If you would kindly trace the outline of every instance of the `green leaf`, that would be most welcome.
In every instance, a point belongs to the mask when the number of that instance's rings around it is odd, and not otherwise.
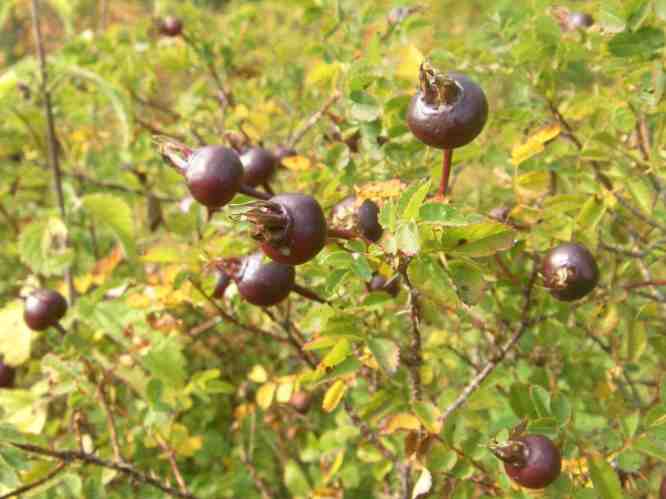
[[[342,337],[337,343],[328,353],[321,361],[322,365],[329,367],[333,367],[339,364],[347,358],[351,352],[351,345],[348,339]]]
[[[151,373],[162,381],[170,388],[177,389],[183,387],[186,379],[186,374],[185,370],[186,360],[182,353],[181,346],[176,339],[171,337],[160,341],[150,349],[143,359],[143,364]]]
[[[515,235],[513,230],[503,224],[492,222],[485,222],[483,223],[473,224],[457,227],[452,227],[445,230],[441,240],[442,249],[455,255],[475,257],[485,256],[489,256],[512,247]]]
[[[666,0],[654,0],[655,12],[658,18],[662,21],[666,21]]]
[[[400,225],[396,234],[396,241],[398,250],[409,256],[413,256],[419,253],[420,247],[420,238],[417,226],[415,222],[408,222],[408,223]]]
[[[381,338],[371,338],[368,342],[368,347],[375,358],[381,369],[390,375],[394,374],[399,366],[400,350],[399,346],[395,343],[393,341]]]
[[[570,421],[572,414],[572,409],[571,405],[566,397],[562,393],[558,392],[551,399],[550,406],[551,410],[551,414],[557,419],[558,423],[562,426],[566,425]]]
[[[416,219],[419,213],[423,203],[430,189],[430,181],[427,181],[413,192],[400,216],[402,220],[408,221]],[[402,205],[402,198],[401,203]]]
[[[606,499],[623,499],[624,496],[620,482],[616,472],[603,457],[599,456],[588,457],[589,470],[595,491],[599,497]]]
[[[420,222],[434,223],[447,226],[463,226],[472,223],[477,223],[482,221],[483,217],[477,214],[466,214],[462,213],[457,209],[449,205],[441,203],[429,203],[421,206],[419,216]]]
[[[530,396],[531,400],[536,412],[539,417],[545,417],[550,416],[550,395],[545,389],[538,385],[534,385],[530,387]]]
[[[44,221],[33,222],[21,230],[18,246],[20,258],[32,271],[46,276],[61,275],[72,263],[75,253],[65,245],[68,235],[67,228],[59,218],[51,218]]]
[[[532,418],[536,417],[536,412],[530,396],[530,386],[523,383],[515,383],[511,385],[509,396],[509,402],[515,415],[520,418]]]
[[[353,91],[350,95],[350,99],[352,103],[350,111],[351,117],[354,120],[362,122],[375,121],[381,114],[381,108],[376,99],[365,92],[359,91]]]
[[[109,194],[92,194],[84,197],[82,202],[85,209],[97,224],[107,226],[113,231],[120,241],[123,246],[126,256],[132,258],[136,253],[134,218],[128,205],[121,199]]]
[[[650,436],[646,436],[639,439],[633,444],[632,449],[640,452],[646,455],[666,463],[666,442],[662,439]]]
[[[486,284],[481,268],[473,262],[460,259],[448,262],[447,269],[448,274],[455,286],[456,292],[461,301],[469,305],[477,304],[484,295]]]
[[[431,434],[439,434],[442,429],[441,412],[435,405],[430,402],[424,401],[414,403],[413,411],[425,429],[426,428]]]
[[[532,434],[539,434],[547,436],[554,438],[557,436],[559,427],[558,421],[554,418],[550,417],[544,417],[531,420],[527,426],[527,431]]]
[[[1,422],[8,423],[12,425],[22,432],[40,434],[42,431],[46,422],[48,402],[47,400],[42,400],[41,396],[36,394],[31,391],[20,389],[13,389],[11,390],[0,390],[0,408],[2,408],[2,418]]]
[[[0,310],[0,354],[2,354],[3,361],[9,365],[14,366],[20,365],[30,358],[32,334],[32,332],[27,326],[23,318],[24,304],[20,299],[9,303]]]
[[[608,46],[611,53],[618,57],[628,57],[637,56],[648,57],[659,50],[664,47],[665,40],[663,30],[653,27],[643,27],[636,31],[624,31],[616,35],[609,41]]]
[[[630,176],[625,179],[627,188],[638,205],[646,214],[651,214],[652,210],[654,194],[647,181],[643,176],[633,175],[635,176]]]

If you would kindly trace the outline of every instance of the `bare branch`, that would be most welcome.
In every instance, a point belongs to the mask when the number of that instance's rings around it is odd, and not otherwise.
[[[67,467],[68,463],[62,460],[54,469],[42,478],[18,488],[13,491],[1,496],[0,495],[0,499],[8,499],[14,497],[18,497],[23,494],[29,491],[42,485],[47,482],[53,478],[61,472]]]
[[[320,109],[313,114],[305,123],[302,128],[293,135],[288,142],[288,147],[293,148],[300,142],[310,129],[314,127],[315,125],[334,103],[341,97],[341,93],[336,90],[329,98]]]

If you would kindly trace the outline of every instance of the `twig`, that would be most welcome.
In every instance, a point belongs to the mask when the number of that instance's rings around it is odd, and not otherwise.
[[[666,280],[653,280],[649,281],[634,283],[622,286],[626,290],[634,289],[642,287],[655,286],[666,286]]]
[[[115,463],[116,462],[123,462],[123,460],[118,439],[118,435],[116,426],[112,411],[111,411],[104,386],[105,380],[103,372],[101,375],[102,379],[97,384],[96,397],[102,406],[105,413]]]
[[[525,298],[524,303],[521,322],[517,330],[506,344],[500,349],[498,353],[467,385],[455,401],[445,410],[439,420],[445,422],[451,414],[464,404],[475,391],[480,387],[483,382],[495,369],[503,360],[519,341],[531,324],[529,317],[529,310],[531,306],[532,291],[536,282],[538,271],[538,266],[534,265],[531,277],[524,294]]]
[[[409,291],[409,297],[410,317],[412,324],[411,359],[407,362],[412,385],[412,397],[413,401],[419,401],[422,397],[422,391],[420,369],[423,361],[421,349],[422,340],[420,326],[420,299],[418,290],[413,285],[409,278],[407,270],[410,259],[404,257],[398,266],[398,271],[402,276],[405,283]]]
[[[336,90],[328,99],[321,108],[312,115],[305,123],[302,128],[295,133],[288,142],[288,148],[294,148],[299,143],[311,128],[315,126],[315,125],[328,110],[341,96],[341,91]]]
[[[46,59],[39,15],[39,5],[38,0],[31,0],[31,13],[33,30],[40,70],[40,90],[44,103],[44,108],[47,124],[48,152],[48,160],[53,174],[59,209],[63,223],[66,219],[65,204],[62,183],[62,177],[59,160],[57,139],[56,137],[51,95],[48,84],[48,73],[46,65]],[[73,278],[69,267],[64,273],[65,281],[67,282],[70,305],[74,303],[76,296]],[[64,244],[69,245],[68,239]]]
[[[246,467],[256,487],[260,492],[263,499],[271,499],[275,496],[270,491],[267,485],[264,480],[260,477],[254,464],[246,458],[242,458],[242,462]]]
[[[47,482],[53,478],[61,472],[67,467],[68,463],[62,460],[54,469],[41,479],[35,481],[20,487],[11,492],[4,495],[0,496],[0,499],[8,499],[13,497],[17,497],[29,491],[42,485]]]
[[[346,411],[355,426],[360,430],[361,434],[364,438],[378,449],[384,458],[391,462],[395,461],[396,457],[393,452],[388,449],[381,441],[378,435],[370,428],[366,422],[361,419],[349,401],[345,399],[343,403]]]
[[[197,499],[194,495],[189,493],[185,493],[164,484],[160,481],[136,469],[128,463],[114,463],[100,458],[92,454],[80,451],[69,450],[65,451],[57,451],[44,448],[29,444],[22,444],[13,442],[11,445],[27,452],[57,459],[66,464],[76,461],[117,471],[141,483],[147,484],[160,490],[173,497],[177,497],[187,499]]]
[[[217,311],[222,318],[227,321],[246,331],[266,336],[285,344],[290,344],[289,339],[278,335],[272,332],[264,330],[253,325],[241,323],[239,320],[227,313],[224,309],[205,293],[201,286],[192,279],[190,281],[194,288],[202,294],[205,298]]]
[[[178,467],[174,452],[172,447],[164,440],[157,430],[154,434],[158,444],[162,450],[166,454],[169,461],[172,472],[179,486],[181,492],[185,494],[189,494],[188,488]]]
[[[265,308],[262,308],[263,312],[276,324],[280,326],[287,334],[288,338],[288,342],[296,351],[299,356],[306,364],[312,368],[316,368],[317,362],[309,357],[308,353],[303,349],[301,344],[296,339],[292,333],[292,325],[289,320],[281,321],[269,310]]]

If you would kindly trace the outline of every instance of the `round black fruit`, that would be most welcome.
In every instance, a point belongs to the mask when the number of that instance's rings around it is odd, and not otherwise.
[[[274,174],[278,161],[277,157],[269,150],[259,147],[252,147],[244,152],[240,157],[244,170],[243,183],[252,187],[262,185],[268,182]]]
[[[271,261],[263,264],[261,253],[254,253],[244,259],[236,277],[236,281],[239,292],[244,299],[253,304],[264,307],[275,305],[285,299],[293,288],[295,280],[295,272],[293,266]]]
[[[562,461],[560,451],[550,439],[541,435],[527,435],[509,441],[504,445],[496,447],[493,451],[497,457],[503,460],[506,473],[514,481],[523,487],[531,489],[543,489],[557,479],[561,471]]]
[[[596,286],[599,280],[599,270],[594,257],[585,247],[574,243],[566,243],[551,249],[544,259],[542,266],[542,273],[545,285],[554,297],[562,301],[572,301],[580,299],[592,291]]]
[[[68,305],[64,297],[58,292],[48,289],[37,289],[27,297],[25,302],[24,319],[29,328],[36,331],[41,331],[57,324],[64,316],[67,310]]]
[[[170,37],[174,37],[179,36],[182,32],[183,25],[182,21],[178,18],[173,16],[168,16],[163,19],[159,25],[159,30],[162,35]]]
[[[15,369],[1,361],[0,362],[0,388],[14,388],[15,373]]]
[[[383,291],[394,297],[397,296],[400,290],[400,279],[397,275],[389,280],[381,274],[375,273],[367,286],[369,291],[374,292]]]
[[[266,255],[276,262],[292,265],[297,265],[307,262],[319,253],[326,243],[327,233],[327,226],[323,211],[318,202],[311,196],[295,193],[276,195],[266,201],[260,201],[245,215],[255,226],[253,237],[262,243],[262,249]]]
[[[367,199],[366,198],[358,209],[357,216],[357,222],[359,230],[364,238],[372,242],[377,242],[381,237],[383,233],[383,229],[378,220],[379,212],[379,206],[371,200]]]
[[[473,81],[462,73],[452,72],[442,75],[428,64],[423,63],[420,70],[420,89],[410,102],[407,113],[407,124],[414,135],[425,144],[439,149],[452,149],[466,145],[479,135],[487,121],[488,109],[487,99],[482,89]]]
[[[187,166],[184,172],[188,188],[195,199],[203,205],[211,209],[219,208],[230,202],[241,187],[243,176],[243,165],[234,150],[221,146],[208,146],[195,150],[187,160]]]

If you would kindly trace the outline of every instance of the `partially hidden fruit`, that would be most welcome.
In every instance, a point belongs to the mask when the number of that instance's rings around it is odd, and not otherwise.
[[[570,30],[580,29],[584,29],[589,27],[594,24],[594,20],[592,16],[586,13],[578,12],[569,12],[567,19],[567,23]]]
[[[24,312],[24,319],[29,328],[36,331],[41,331],[57,324],[64,316],[67,310],[68,305],[64,297],[56,291],[48,289],[37,289],[26,298]]]
[[[162,35],[170,37],[174,37],[179,36],[182,32],[183,25],[182,21],[178,18],[173,16],[166,16],[159,24],[159,30]]]
[[[285,299],[293,288],[295,280],[295,271],[293,266],[272,261],[262,262],[262,253],[254,253],[244,259],[238,272],[234,277],[240,294],[244,299],[253,304],[264,307],[275,305]]]
[[[584,246],[573,243],[565,243],[551,249],[543,260],[542,273],[545,285],[554,297],[562,301],[572,301],[580,299],[592,291],[599,282],[599,270],[594,257]]]
[[[217,209],[231,201],[241,186],[244,173],[242,164],[236,152],[229,148],[221,146],[205,146],[192,152],[187,161],[187,166],[184,173],[188,188],[195,200],[211,209]]]
[[[278,158],[269,150],[259,147],[252,147],[242,153],[240,159],[244,169],[243,183],[252,187],[256,187],[267,183],[271,178],[275,172],[276,167],[278,163]]]
[[[318,202],[311,196],[295,193],[273,196],[267,201],[258,201],[246,215],[249,221],[254,224],[253,238],[261,242],[262,251],[273,260],[277,262],[292,265],[296,265],[304,263],[315,257],[325,245],[327,236],[327,226],[323,211]]]
[[[0,362],[0,388],[14,388],[15,373],[15,369],[1,361]]]
[[[420,70],[420,88],[410,101],[407,113],[407,124],[414,135],[425,144],[440,149],[453,149],[466,145],[479,135],[487,121],[488,105],[485,93],[476,83],[466,76],[457,72],[442,74],[426,63],[422,63]]]
[[[376,292],[380,291],[385,292],[394,297],[397,296],[400,290],[400,277],[396,275],[393,278],[389,279],[378,273],[375,273],[372,278],[367,285],[368,290],[372,292]]]
[[[310,407],[312,400],[310,396],[307,392],[301,391],[297,391],[292,393],[289,403],[295,410],[301,414],[307,413]]]
[[[274,154],[280,164],[285,158],[296,156],[298,155],[297,151],[293,148],[285,145],[282,145],[277,147]]]
[[[378,220],[379,212],[379,206],[371,200],[367,199],[366,198],[358,209],[356,216],[357,216],[357,225],[360,232],[364,238],[372,242],[377,242],[381,237],[383,233],[383,229]]]
[[[660,490],[660,499],[666,499],[666,478],[665,476],[662,480]]]
[[[223,297],[225,292],[227,288],[231,282],[231,278],[225,270],[221,269],[216,269],[216,275],[215,286],[212,293],[212,297],[219,299]]]
[[[542,435],[525,435],[508,441],[506,444],[492,446],[492,452],[504,462],[504,467],[507,474],[512,480],[523,487],[531,489],[543,489],[557,479],[560,474],[562,462],[560,451],[550,439]]]

